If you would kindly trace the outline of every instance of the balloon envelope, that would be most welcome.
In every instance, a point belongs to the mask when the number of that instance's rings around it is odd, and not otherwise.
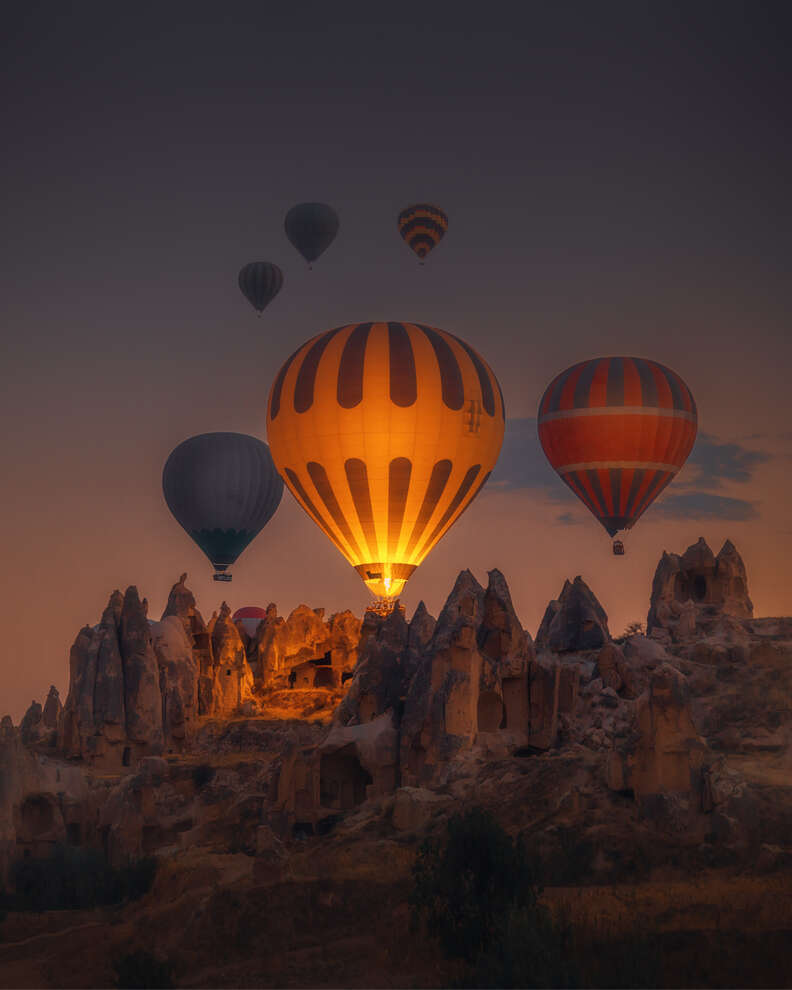
[[[402,237],[421,260],[437,245],[444,236],[448,227],[448,217],[440,208],[429,204],[414,204],[401,211],[398,218],[399,231]]]
[[[241,291],[255,309],[260,314],[278,293],[283,286],[283,275],[279,267],[269,262],[252,262],[245,265],[240,271],[238,277],[238,284]]]
[[[336,237],[340,224],[339,217],[333,208],[323,203],[300,203],[291,208],[286,215],[284,225],[288,239],[309,263],[314,261],[325,251]]]
[[[275,468],[268,446],[253,436],[223,432],[198,435],[182,442],[170,453],[163,470],[163,493],[169,509],[180,524],[207,556],[217,571],[221,572],[231,565],[272,517],[282,498],[283,483]]]
[[[269,398],[267,428],[274,462],[298,502],[354,567],[374,595],[391,599],[399,595],[407,579],[482,488],[498,458],[504,433],[504,404],[494,373],[468,344],[447,332],[414,323],[355,323],[328,331],[303,344],[282,367],[273,384]]]
[[[671,369],[643,358],[609,357],[579,362],[558,375],[548,386],[538,408],[538,429],[540,441],[548,460],[567,485],[592,512],[610,535],[631,527],[683,466],[694,444],[697,431],[697,411],[694,398],[684,381]]]
[[[255,606],[247,606],[236,610],[232,617],[232,621],[241,625],[250,638],[254,638],[259,625],[266,617],[266,609]]]

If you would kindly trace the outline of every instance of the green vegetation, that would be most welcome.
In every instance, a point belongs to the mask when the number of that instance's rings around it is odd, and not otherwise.
[[[174,987],[172,966],[167,962],[144,950],[138,950],[120,957],[114,964],[116,979],[115,986],[123,990],[149,990],[154,987],[163,990]]]
[[[55,847],[51,855],[45,859],[23,858],[12,864],[10,872],[11,891],[4,893],[0,902],[0,909],[19,911],[34,911],[84,909],[113,904],[139,898],[151,888],[158,864],[155,858],[144,858],[120,868],[112,868],[97,850],[60,845]]]

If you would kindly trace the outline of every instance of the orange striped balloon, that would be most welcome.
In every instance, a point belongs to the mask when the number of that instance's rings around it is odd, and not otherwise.
[[[693,446],[697,431],[697,408],[689,388],[675,372],[655,362],[641,358],[611,357],[583,361],[565,370],[550,383],[541,400],[538,415],[539,440],[550,463],[564,481],[597,518],[611,536],[620,530],[630,528],[683,466]]]
[[[273,383],[268,404],[267,431],[275,465],[300,505],[355,568],[375,596],[397,598],[411,574],[481,490],[498,458],[504,433],[504,405],[498,382],[488,365],[469,345],[446,331],[411,323],[355,323],[322,333],[301,346],[284,364]]]
[[[440,241],[444,236],[448,228],[448,217],[440,208],[429,204],[414,204],[401,211],[398,218],[399,231],[402,237],[422,261],[426,256]]]

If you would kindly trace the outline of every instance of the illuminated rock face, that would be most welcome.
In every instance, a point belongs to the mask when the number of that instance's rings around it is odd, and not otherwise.
[[[336,686],[341,684],[343,675],[352,671],[358,658],[358,649],[361,633],[361,621],[348,610],[334,614],[326,621],[324,609],[312,609],[305,605],[299,605],[285,618],[278,616],[275,604],[267,607],[267,616],[257,629],[255,638],[248,643],[248,654],[257,684],[265,688],[288,687],[291,671],[301,668],[298,687]]]
[[[700,538],[697,543],[690,546],[683,555],[664,553],[657,566],[653,581],[647,625],[647,633],[667,642],[681,642],[696,636],[717,631],[719,625],[727,629],[734,624],[729,619],[744,620],[753,617],[753,605],[748,594],[746,570],[742,558],[730,540],[726,541],[716,557],[704,539]]]

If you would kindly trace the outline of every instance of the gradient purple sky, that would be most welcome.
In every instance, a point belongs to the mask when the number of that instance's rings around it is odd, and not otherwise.
[[[286,493],[274,520],[238,561],[230,587],[211,583],[211,567],[168,513],[159,488],[163,461],[177,443],[195,433],[228,429],[265,437],[265,407],[271,380],[284,359],[305,339],[328,327],[360,320],[418,320],[462,336],[483,353],[500,379],[510,420],[500,466],[487,488],[412,579],[404,599],[410,613],[422,597],[436,615],[460,568],[503,570],[522,621],[532,634],[566,577],[582,574],[609,612],[613,634],[646,615],[652,573],[663,548],[680,552],[703,534],[716,552],[728,535],[743,554],[757,614],[792,614],[791,424],[789,23],[781,5],[746,3],[639,4],[619,3],[490,4],[468,13],[451,4],[408,5],[381,21],[377,7],[304,3],[274,13],[270,3],[61,4],[23,3],[7,11],[2,55],[3,329],[2,389],[3,539],[0,711],[18,718],[54,682],[66,698],[68,649],[81,625],[97,621],[111,591],[135,582],[158,618],[171,583],[185,570],[207,618],[226,593],[233,607],[275,601],[284,614],[299,603],[361,612],[369,597],[358,577]],[[609,353],[652,357],[682,374],[699,402],[700,440],[685,470],[629,536],[626,558],[613,559],[607,536],[545,465],[532,418],[548,380],[574,361]],[[310,273],[282,233],[283,215],[294,202],[315,199],[334,204],[343,224],[336,242]],[[441,204],[451,218],[448,236],[422,269],[398,236],[395,218],[401,206],[423,199]],[[285,271],[285,288],[259,320],[236,289],[236,273],[249,260],[271,260]]]

